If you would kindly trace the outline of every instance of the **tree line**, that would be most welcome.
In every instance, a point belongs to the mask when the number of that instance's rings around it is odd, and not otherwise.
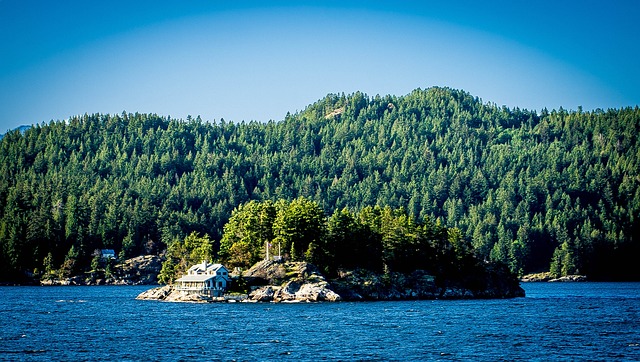
[[[288,202],[302,197],[317,204],[329,216],[338,212],[388,206],[391,210],[402,209],[414,220],[440,220],[442,227],[460,229],[461,237],[481,260],[502,262],[518,274],[551,270],[556,275],[580,273],[595,278],[640,278],[635,262],[640,253],[636,232],[640,215],[640,187],[639,108],[585,111],[545,110],[539,112],[496,106],[462,91],[445,88],[418,89],[405,96],[368,96],[362,93],[330,95],[279,122],[203,122],[199,117],[183,120],[151,114],[85,115],[36,125],[23,132],[8,132],[0,143],[0,280],[19,280],[27,273],[41,274],[47,270],[58,270],[70,275],[90,268],[93,251],[98,248],[114,248],[122,258],[165,251],[193,234],[210,236],[215,258],[229,252],[223,230],[234,209],[251,202]],[[296,253],[305,254],[309,246],[294,244]]]
[[[487,270],[485,263],[476,257],[469,242],[463,238],[460,230],[443,226],[439,220],[431,220],[428,216],[423,220],[417,220],[403,209],[393,209],[388,206],[368,206],[356,212],[347,209],[337,210],[328,217],[318,203],[302,197],[289,201],[281,199],[276,201],[249,201],[233,210],[229,221],[224,227],[218,253],[209,237],[191,234],[184,241],[171,244],[159,279],[168,284],[184,273],[192,264],[216,258],[228,267],[245,269],[270,256],[277,256],[289,261],[305,261],[314,264],[330,276],[336,276],[340,270],[366,269],[378,273],[400,272],[407,273],[417,270],[429,271],[440,282],[468,281],[471,275],[479,277]]]

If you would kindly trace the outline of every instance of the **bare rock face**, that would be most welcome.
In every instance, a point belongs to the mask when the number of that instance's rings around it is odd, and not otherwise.
[[[350,300],[354,301],[363,300],[394,300],[417,299],[434,299],[439,297],[441,293],[440,289],[436,287],[434,277],[423,271],[418,270],[410,274],[392,273],[384,275],[365,270],[341,271],[339,277],[334,281],[335,289],[345,300]]]
[[[174,302],[180,302],[203,303],[207,303],[212,301],[212,298],[196,294],[190,294],[174,290],[166,297],[165,301]]]
[[[187,294],[187,293],[175,290],[172,286],[164,286],[163,287],[159,287],[148,290],[138,295],[135,299],[142,300],[157,300],[171,302],[184,302],[203,303],[210,302],[211,298],[195,294]]]
[[[484,275],[478,275],[474,283],[463,280],[455,282],[438,282],[434,276],[423,270],[417,270],[410,273],[399,273],[393,272],[386,274],[380,274],[366,270],[340,271],[338,278],[332,281],[333,289],[345,300],[380,300],[445,299],[475,299],[524,297],[524,291],[519,285],[517,279],[511,280],[506,273],[497,270],[488,272]]]
[[[144,255],[126,260],[120,264],[116,265],[111,283],[111,284],[134,285],[146,285],[157,284],[157,276],[160,272],[162,267],[162,259],[155,255]]]
[[[250,285],[254,285],[254,290],[249,294],[249,298],[254,301],[295,302],[306,302],[335,301],[342,300],[340,296],[332,290],[330,284],[326,281],[324,277],[314,265],[304,262],[289,262],[283,263],[272,261],[263,261],[256,264],[242,275],[249,283]],[[267,284],[262,286],[259,284]]]
[[[144,255],[125,260],[121,263],[114,265],[112,272],[108,276],[105,270],[92,271],[89,276],[85,274],[62,278],[44,279],[40,281],[40,285],[158,285],[157,277],[161,270],[163,259],[156,255]]]
[[[341,296],[339,295],[329,288],[329,284],[323,280],[322,282],[310,283],[303,284],[296,294],[296,300],[315,301],[328,301],[332,302],[341,300]]]
[[[174,289],[170,286],[165,286],[161,287],[155,288],[142,292],[135,299],[142,300],[165,300],[167,297]]]
[[[279,262],[268,260],[270,261],[262,261],[255,264],[248,270],[242,273],[242,277],[251,283],[258,283],[278,285],[290,280],[303,280],[309,277],[318,276],[323,278],[319,271],[314,265],[304,262]]]
[[[268,302],[273,300],[273,297],[275,293],[274,288],[275,287],[268,285],[270,286],[266,286],[260,287],[255,290],[251,293],[249,295],[249,299],[253,301],[262,302]]]
[[[540,273],[537,273],[524,275],[521,279],[522,282],[547,282],[553,279],[550,272],[544,272]]]

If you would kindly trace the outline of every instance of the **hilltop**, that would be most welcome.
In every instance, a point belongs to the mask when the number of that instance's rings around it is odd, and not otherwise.
[[[18,132],[23,133],[27,130],[33,126],[26,125],[22,125],[20,126],[7,132],[7,133],[12,132]],[[6,135],[4,134],[0,134],[0,140]]]

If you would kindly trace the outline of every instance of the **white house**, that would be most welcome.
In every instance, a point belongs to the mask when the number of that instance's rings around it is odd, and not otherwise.
[[[228,270],[222,264],[212,264],[205,261],[193,266],[187,271],[187,274],[176,280],[175,289],[192,294],[200,294],[210,296],[222,296],[227,287],[227,285],[230,280]]]

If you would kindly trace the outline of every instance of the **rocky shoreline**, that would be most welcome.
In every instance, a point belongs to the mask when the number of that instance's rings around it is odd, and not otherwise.
[[[504,280],[494,275],[486,280],[483,288],[474,288],[464,287],[458,284],[437,283],[435,278],[423,271],[416,271],[410,274],[393,273],[382,275],[365,270],[343,271],[334,279],[328,281],[314,265],[303,262],[288,262],[262,261],[240,275],[233,275],[234,286],[229,294],[223,297],[209,297],[191,294],[176,290],[170,286],[157,287],[142,293],[135,299],[144,300],[156,300],[172,302],[194,302],[198,303],[217,302],[282,302],[286,303],[309,302],[366,301],[435,299],[487,299],[524,297],[524,291],[516,280]]]
[[[529,274],[521,278],[521,282],[587,282],[587,277],[583,275],[569,275],[557,278],[553,277],[548,271],[543,273]]]
[[[44,279],[40,281],[40,285],[47,286],[61,286],[76,285],[80,286],[93,285],[158,285],[157,277],[160,272],[162,265],[162,258],[155,255],[144,255],[129,259],[121,263],[114,266],[110,275],[106,275],[104,270],[95,271],[67,278],[58,278]]]

